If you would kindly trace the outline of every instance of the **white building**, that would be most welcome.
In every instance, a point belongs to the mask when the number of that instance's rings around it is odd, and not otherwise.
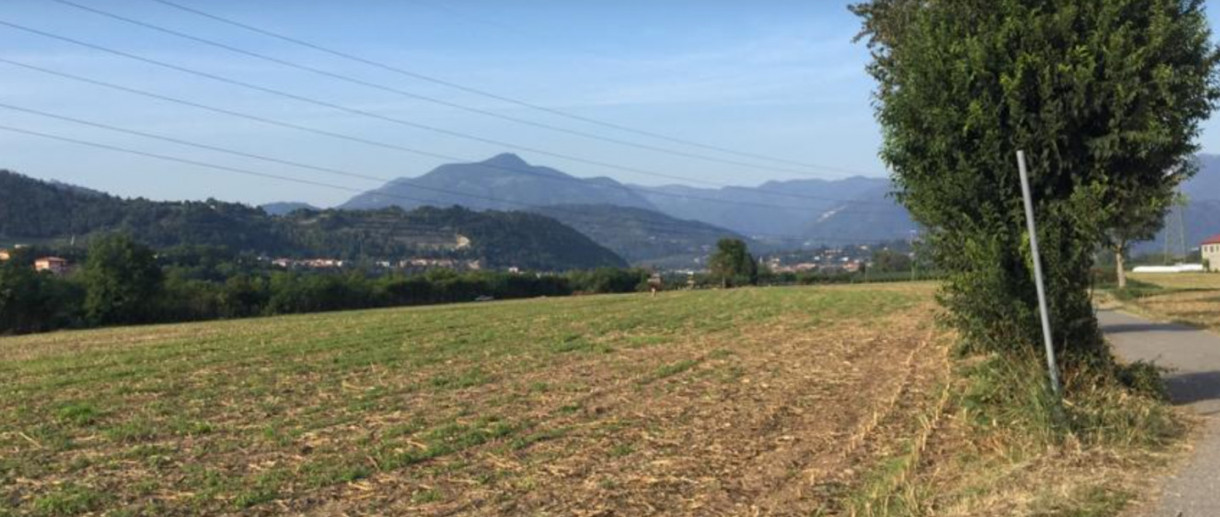
[[[1216,272],[1220,271],[1220,233],[1204,241],[1201,245],[1201,253],[1204,265],[1211,271]]]

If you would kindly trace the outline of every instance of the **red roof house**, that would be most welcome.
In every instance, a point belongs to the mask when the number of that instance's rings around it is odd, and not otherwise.
[[[1200,249],[1202,258],[1206,268],[1210,271],[1220,271],[1220,233],[1207,239],[1202,243]]]

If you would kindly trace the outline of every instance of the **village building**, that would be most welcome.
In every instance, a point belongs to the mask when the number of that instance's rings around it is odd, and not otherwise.
[[[11,259],[11,251],[7,249],[0,249],[0,261],[6,261]]]
[[[42,257],[35,260],[34,264],[35,270],[40,272],[45,271],[57,275],[65,274],[69,272],[69,264],[68,260],[58,257]]]
[[[1201,254],[1203,262],[1208,271],[1216,272],[1220,272],[1220,233],[1204,241],[1201,245]]]

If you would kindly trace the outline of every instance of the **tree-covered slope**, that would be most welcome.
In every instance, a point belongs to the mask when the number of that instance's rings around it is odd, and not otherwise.
[[[714,250],[718,240],[725,237],[745,239],[735,232],[703,222],[679,219],[651,210],[608,205],[557,205],[537,208],[533,211],[553,218],[580,231],[634,264],[670,267],[697,267],[696,261],[704,259]]]
[[[408,212],[398,208],[356,212],[335,210],[318,211],[300,210],[275,218],[261,209],[241,204],[212,201],[158,202],[141,199],[125,199],[65,185],[41,181],[7,171],[0,171],[0,241],[68,242],[75,238],[81,242],[96,234],[121,231],[157,248],[188,244],[225,246],[235,250],[281,256],[392,260],[421,256],[476,260],[484,267],[516,267],[546,270],[559,270],[626,265],[624,260],[573,229],[542,215],[510,212],[475,212],[461,208],[423,208]]]
[[[368,257],[390,258],[419,254],[481,261],[484,266],[497,268],[512,267],[547,270],[574,269],[627,265],[624,260],[579,232],[551,218],[529,213],[488,211],[478,212],[460,207],[443,208],[424,207],[409,211],[394,207],[377,210],[357,211],[339,210],[297,211],[277,219],[280,229],[290,241],[304,250],[315,253],[326,250],[345,258]]]

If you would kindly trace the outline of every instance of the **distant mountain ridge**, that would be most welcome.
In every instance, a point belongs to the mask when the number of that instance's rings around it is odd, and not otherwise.
[[[322,210],[296,210],[284,216],[270,216],[260,208],[214,200],[174,202],[158,202],[141,199],[125,199],[98,192],[71,188],[0,170],[0,241],[64,244],[75,236],[86,242],[91,235],[119,231],[128,233],[141,242],[160,248],[182,245],[221,245],[237,251],[302,258],[317,257],[395,261],[420,256],[478,261],[484,268],[516,267],[541,270],[562,270],[627,265],[624,260],[577,231],[543,215],[522,212],[474,211],[463,208],[423,208],[407,211],[396,207],[364,211]]]
[[[1188,203],[1184,210],[1181,227],[1173,227],[1174,218],[1169,218],[1170,224],[1158,234],[1154,240],[1141,243],[1133,246],[1138,253],[1153,253],[1165,251],[1166,234],[1170,231],[1184,233],[1187,251],[1198,247],[1202,241],[1211,236],[1220,234],[1220,155],[1200,154],[1197,161],[1199,169],[1195,176],[1183,183],[1180,190],[1186,196]]]
[[[396,179],[383,186],[358,195],[338,207],[343,209],[362,210],[397,206],[408,209],[426,205],[437,206],[458,205],[477,210],[519,210],[532,207],[567,203],[574,204],[608,204],[635,208],[656,209],[637,193],[611,178],[581,179],[551,168],[530,165],[516,155],[504,153],[481,162],[442,165],[419,177]]]
[[[742,234],[768,240],[785,239],[798,244],[866,243],[909,238],[915,226],[906,210],[890,198],[891,185],[888,179],[857,177],[838,180],[804,179],[768,182],[758,187],[729,187],[713,189],[674,185],[659,187],[639,187],[646,192],[645,197],[663,212],[681,218],[701,221],[731,229]]]
[[[862,243],[908,238],[914,226],[904,210],[887,196],[891,185],[887,179],[859,177],[836,180],[806,179],[768,182],[756,187],[701,188],[682,185],[643,186],[620,183],[608,178],[578,178],[552,168],[531,165],[515,155],[505,153],[482,162],[442,165],[419,177],[397,179],[381,187],[359,195],[340,206],[345,209],[365,209],[393,206],[403,207],[460,205],[479,210],[531,210],[558,205],[570,205],[569,211],[590,210],[589,216],[600,221],[596,232],[586,224],[583,230],[604,246],[619,250],[651,250],[643,261],[659,258],[651,254],[660,250],[630,226],[643,219],[651,219],[653,225],[671,226],[675,231],[695,229],[688,224],[695,220],[737,235],[778,240],[793,246],[855,240]],[[651,211],[667,217],[646,216],[636,211],[621,220],[607,215],[609,205]],[[560,211],[545,212],[581,230],[576,218],[562,218]]]
[[[827,244],[865,243],[911,239],[918,229],[906,210],[889,195],[893,189],[889,178],[855,177],[834,180],[802,179],[767,182],[756,187],[703,188],[684,185],[644,186],[620,183],[606,178],[582,179],[551,168],[532,166],[513,154],[502,154],[480,163],[443,165],[418,178],[403,178],[350,200],[343,208],[359,208],[395,205],[409,207],[430,204],[441,206],[458,205],[479,209],[539,209],[555,205],[575,205],[567,211],[590,211],[586,219],[598,220],[597,229],[577,223],[578,217],[547,211],[595,238],[600,244],[630,255],[636,261],[655,260],[658,249],[633,227],[641,216],[655,226],[678,228],[692,220],[780,247]],[[1182,187],[1192,204],[1187,209],[1187,239],[1189,244],[1220,232],[1220,156],[1203,154],[1199,156],[1200,172]],[[669,218],[633,213],[631,217],[609,216],[607,205],[653,211]],[[505,199],[512,203],[498,202],[485,198]],[[407,201],[392,195],[415,198]]]
[[[1183,184],[1182,191],[1190,200],[1209,201],[1220,200],[1220,155],[1200,154],[1197,162],[1199,170],[1195,176]]]

